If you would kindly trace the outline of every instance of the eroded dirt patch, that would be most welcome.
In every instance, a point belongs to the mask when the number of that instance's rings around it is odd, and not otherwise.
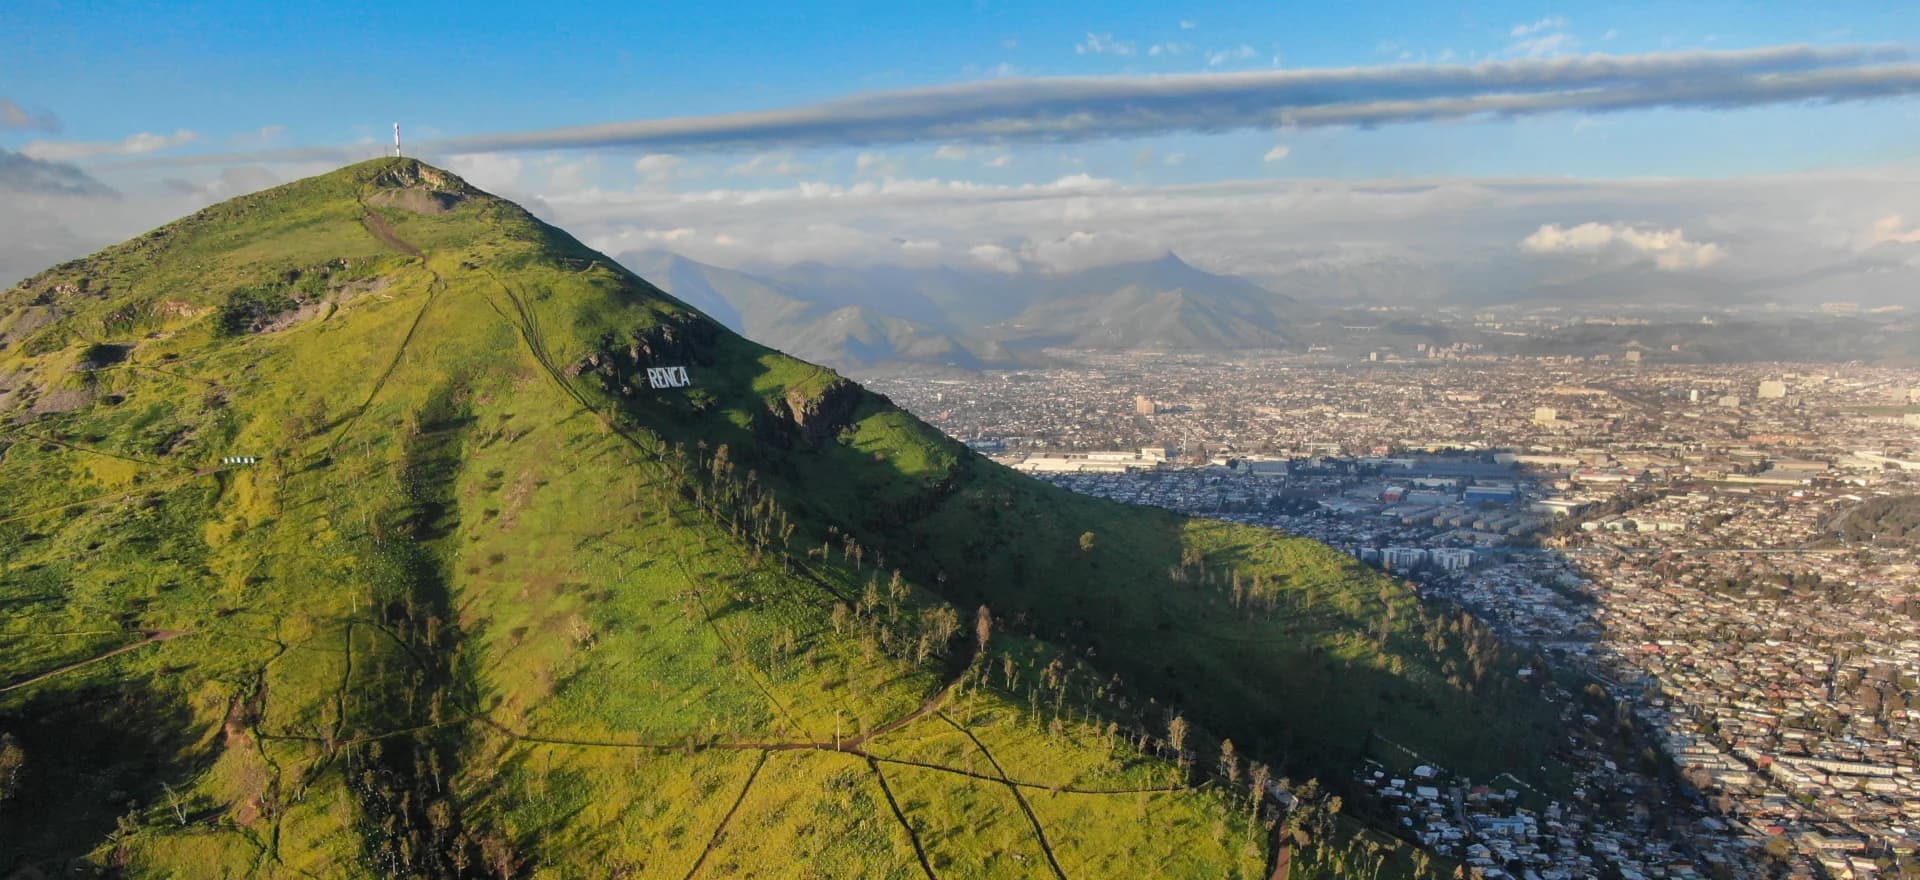
[[[461,194],[418,187],[410,187],[402,189],[389,189],[368,196],[366,201],[369,205],[398,208],[420,214],[441,214],[451,211],[466,198]]]

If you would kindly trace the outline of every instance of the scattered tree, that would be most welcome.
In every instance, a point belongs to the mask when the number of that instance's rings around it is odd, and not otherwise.
[[[1184,785],[1186,775],[1184,771],[1188,764],[1186,748],[1190,727],[1184,717],[1176,714],[1169,723],[1168,732],[1168,743],[1173,750],[1178,764],[1182,770],[1181,777]]]
[[[26,760],[25,751],[11,734],[0,733],[0,802],[4,802],[18,792],[19,779]]]
[[[1255,761],[1251,764],[1250,779],[1252,790],[1252,806],[1255,820],[1258,820],[1260,807],[1265,797],[1267,785],[1271,779],[1271,771],[1267,764]]]

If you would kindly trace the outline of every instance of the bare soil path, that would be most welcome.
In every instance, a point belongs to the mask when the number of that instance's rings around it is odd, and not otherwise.
[[[154,643],[167,641],[189,633],[185,631],[165,630],[147,631],[146,638],[105,652],[90,658],[70,664],[0,687],[0,694],[29,686],[66,673],[91,665]]]

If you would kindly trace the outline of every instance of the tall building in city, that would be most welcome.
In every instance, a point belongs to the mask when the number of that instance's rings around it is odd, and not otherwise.
[[[1543,426],[1554,426],[1557,422],[1557,409],[1550,407],[1539,407],[1534,410],[1533,421],[1536,425]]]
[[[1629,350],[1624,353],[1623,359],[1626,363],[1637,364],[1641,362],[1643,355],[1641,351],[1637,350]]]
[[[1758,384],[1757,397],[1762,400],[1773,399],[1782,399],[1786,397],[1788,387],[1782,380],[1764,380]]]
[[[1156,404],[1150,397],[1143,395],[1137,395],[1135,399],[1135,410],[1137,415],[1142,416],[1151,416],[1156,414],[1157,408]]]

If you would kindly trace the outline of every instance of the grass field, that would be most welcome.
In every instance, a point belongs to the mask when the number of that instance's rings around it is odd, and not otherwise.
[[[1510,658],[1469,625],[1425,613],[1407,591],[1308,541],[1080,499],[1001,471],[851,383],[728,334],[525,212],[411,160],[381,160],[233,201],[31,280],[0,297],[0,493],[0,727],[25,760],[0,791],[0,871],[88,866],[136,876],[939,877],[1263,877],[1270,851],[1243,773],[1217,774],[1222,739],[1296,777],[1338,774],[1376,730],[1470,768],[1541,750],[1550,709],[1517,684]],[[1295,849],[1293,876],[1371,876],[1333,856],[1363,839],[1357,826]],[[649,364],[688,365],[693,388],[655,391],[642,378]]]

